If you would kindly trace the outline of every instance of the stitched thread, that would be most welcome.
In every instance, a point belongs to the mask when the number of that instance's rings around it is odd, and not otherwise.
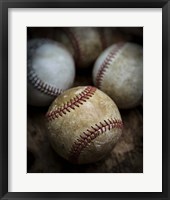
[[[85,147],[93,140],[98,136],[102,134],[108,130],[110,130],[114,128],[122,129],[123,128],[123,124],[121,120],[114,119],[110,118],[112,119],[103,120],[105,121],[98,123],[100,124],[96,124],[89,129],[88,129],[80,135],[80,136],[74,143],[71,148],[69,155],[69,160],[75,163],[76,163],[80,154]]]
[[[77,64],[78,66],[80,62],[81,63],[82,56],[81,51],[82,53],[80,45],[80,41],[77,35],[69,28],[70,29],[66,28],[63,28],[63,32],[65,32],[65,33],[68,37],[69,38],[71,43],[72,43],[75,53],[74,56]]]
[[[49,122],[50,121],[51,121],[57,118],[62,117],[62,116],[68,114],[66,113],[71,111],[72,110],[70,109],[75,110],[76,107],[78,107],[88,100],[91,96],[92,97],[96,90],[96,88],[91,86],[87,86],[82,92],[71,99],[70,98],[69,102],[64,103],[61,107],[59,107],[56,109],[52,111],[47,113],[46,116]]]
[[[125,43],[121,43],[117,44],[117,46],[113,48],[103,62],[99,68],[99,70],[96,77],[96,86],[99,88],[101,88],[101,84],[105,73],[108,68],[109,68],[110,62],[114,59],[118,52],[124,44]]]

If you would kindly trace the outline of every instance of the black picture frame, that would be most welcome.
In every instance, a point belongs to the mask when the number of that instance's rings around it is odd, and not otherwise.
[[[0,67],[0,82],[1,80],[0,89],[0,198],[4,200],[9,199],[44,199],[77,199],[75,198],[84,199],[104,199],[108,198],[117,199],[135,198],[136,199],[170,199],[170,194],[169,190],[170,186],[170,142],[168,134],[170,131],[170,127],[168,122],[170,119],[170,103],[169,105],[170,97],[170,71],[168,68],[170,64],[168,55],[169,51],[170,43],[169,37],[170,33],[170,2],[167,0],[108,0],[82,0],[84,1],[76,0],[51,0],[47,1],[43,0],[0,0]],[[53,7],[60,8],[162,8],[162,51],[162,81],[162,89],[163,93],[162,98],[162,137],[163,141],[162,172],[162,192],[149,193],[145,192],[140,193],[136,192],[121,193],[117,192],[103,193],[64,193],[60,192],[49,193],[47,192],[43,193],[35,192],[25,193],[15,192],[17,193],[8,192],[8,8],[55,8]]]

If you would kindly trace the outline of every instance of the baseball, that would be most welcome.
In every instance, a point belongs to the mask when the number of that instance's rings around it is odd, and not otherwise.
[[[74,81],[75,73],[75,68],[74,61],[71,55],[66,48],[59,43],[54,41],[45,39],[33,39],[28,41],[27,50],[27,96],[29,105],[38,106],[46,106],[50,104],[55,98],[65,90],[71,87]]]
[[[56,41],[58,41],[65,45],[71,53],[75,59],[76,67],[80,68],[84,68],[88,67],[93,64],[93,63],[101,52],[102,52],[102,47],[101,38],[99,33],[97,29],[92,27],[75,27],[71,28],[67,27],[68,28],[60,28],[56,29],[55,37]]]
[[[93,72],[93,79],[94,85],[103,91],[111,97],[115,102],[118,107],[124,109],[132,108],[140,104],[142,99],[143,93],[143,51],[142,47],[136,44],[130,43],[125,43],[121,42],[123,43],[118,43],[113,45],[109,47],[99,56],[94,65]]]
[[[62,157],[73,163],[80,164],[90,163],[95,162],[103,158],[111,151],[121,135],[123,126],[120,114],[118,109],[116,105],[111,98],[97,88],[90,86],[80,86],[78,87],[72,88],[64,92],[54,100],[49,109],[46,115],[47,120],[48,134],[52,146],[57,153]]]

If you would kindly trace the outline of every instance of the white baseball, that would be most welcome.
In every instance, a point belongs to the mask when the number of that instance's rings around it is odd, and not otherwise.
[[[74,81],[75,73],[75,66],[74,61],[71,55],[66,48],[59,43],[54,41],[45,39],[33,39],[28,41],[27,50],[27,92],[28,104],[35,106],[46,106],[50,104],[62,91],[67,89],[71,87]]]
[[[93,72],[93,81],[95,86],[99,88],[111,97],[115,102],[119,108],[125,109],[134,107],[141,103],[142,98],[143,94],[143,52],[142,47],[136,44],[130,43],[118,43],[109,47],[99,56],[94,65]]]

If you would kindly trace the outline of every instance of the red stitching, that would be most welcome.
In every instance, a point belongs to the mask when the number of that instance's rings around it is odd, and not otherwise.
[[[66,113],[71,111],[72,110],[70,109],[75,110],[76,107],[78,107],[88,100],[95,92],[96,90],[96,88],[91,86],[87,86],[81,93],[70,99],[70,101],[65,103],[60,107],[59,107],[56,109],[47,113],[46,116],[49,122],[50,121],[51,121],[55,119],[64,116],[62,115],[66,115]]]
[[[80,41],[78,37],[71,29],[72,28],[63,28],[63,32],[65,32],[68,37],[70,40],[70,41],[72,44],[75,51],[75,52],[74,56],[77,64],[78,66],[81,61],[82,57],[82,56],[81,52]]]
[[[121,120],[114,119],[110,118],[112,119],[103,120],[105,121],[98,123],[100,124],[96,124],[89,129],[88,129],[80,135],[80,136],[74,143],[71,148],[69,155],[69,160],[73,162],[74,163],[76,163],[80,154],[85,147],[93,140],[98,136],[102,134],[108,130],[110,130],[114,128],[122,129],[123,128],[123,124]]]
[[[113,48],[103,62],[99,68],[99,70],[96,77],[96,85],[99,89],[101,86],[101,85],[104,75],[106,71],[109,67],[109,65],[113,58],[115,58],[115,57],[117,53],[121,48],[124,44],[125,43],[120,43],[115,46],[117,47],[113,47]]]

